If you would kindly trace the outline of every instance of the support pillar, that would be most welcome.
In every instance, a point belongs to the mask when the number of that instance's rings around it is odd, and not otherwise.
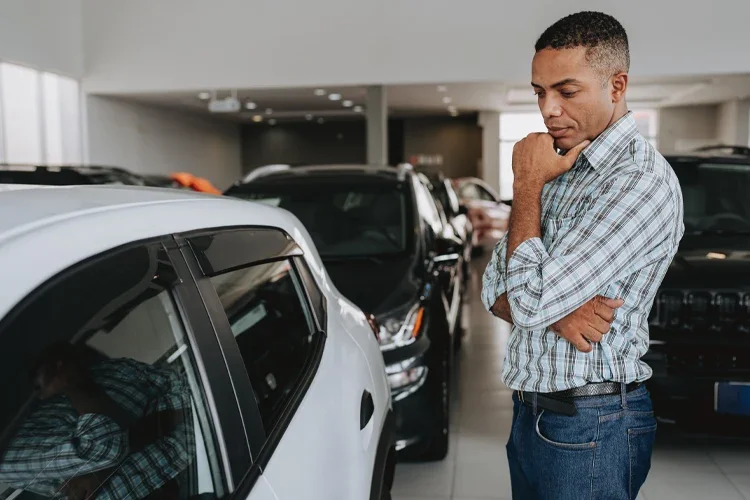
[[[377,86],[369,86],[367,89],[367,110],[366,114],[367,124],[367,163],[373,165],[388,165],[388,112],[386,88],[381,85]]]

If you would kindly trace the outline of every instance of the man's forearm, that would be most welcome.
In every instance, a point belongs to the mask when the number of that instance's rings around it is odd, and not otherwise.
[[[511,211],[508,238],[508,246],[506,256],[506,265],[508,264],[514,252],[523,242],[532,238],[537,238],[541,237],[541,197],[543,188],[543,184],[525,184],[514,183],[514,205]]]
[[[513,323],[510,306],[509,302],[507,298],[507,294],[503,293],[495,302],[491,309],[492,314],[497,317],[509,323]]]

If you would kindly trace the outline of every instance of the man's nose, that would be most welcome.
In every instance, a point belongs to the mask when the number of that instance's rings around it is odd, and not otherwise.
[[[562,115],[562,108],[557,100],[553,98],[545,98],[539,102],[540,110],[542,115],[545,119],[558,117]]]

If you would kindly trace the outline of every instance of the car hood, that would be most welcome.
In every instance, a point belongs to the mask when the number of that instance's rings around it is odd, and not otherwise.
[[[415,300],[421,288],[421,284],[416,272],[414,259],[410,257],[395,259],[348,259],[344,260],[323,258],[323,262],[330,277],[337,289],[348,299],[358,306],[366,313],[371,313],[377,316]]]
[[[708,288],[726,287],[734,288],[744,284],[750,283],[750,235],[685,235],[683,239],[663,282],[663,287],[693,287],[698,286]]]

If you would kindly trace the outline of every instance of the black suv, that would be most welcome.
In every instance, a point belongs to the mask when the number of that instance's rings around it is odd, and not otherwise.
[[[734,433],[738,424],[746,433],[750,418],[750,155],[748,149],[730,149],[728,156],[710,148],[690,155],[666,157],[680,181],[684,200],[685,236],[657,294],[649,319],[651,344],[649,352],[644,359],[655,371],[649,384],[658,417],[692,428],[694,423],[705,428],[705,419],[721,422],[714,428]]]
[[[449,436],[450,374],[453,361],[454,344],[459,337],[461,304],[461,243],[441,221],[439,210],[423,176],[416,174],[410,167],[328,166],[286,167],[273,166],[256,170],[227,190],[226,195],[269,204],[286,209],[299,219],[310,234],[333,282],[344,295],[371,316],[372,325],[377,330],[388,373],[397,424],[397,445],[401,458],[439,460],[447,455]]]

